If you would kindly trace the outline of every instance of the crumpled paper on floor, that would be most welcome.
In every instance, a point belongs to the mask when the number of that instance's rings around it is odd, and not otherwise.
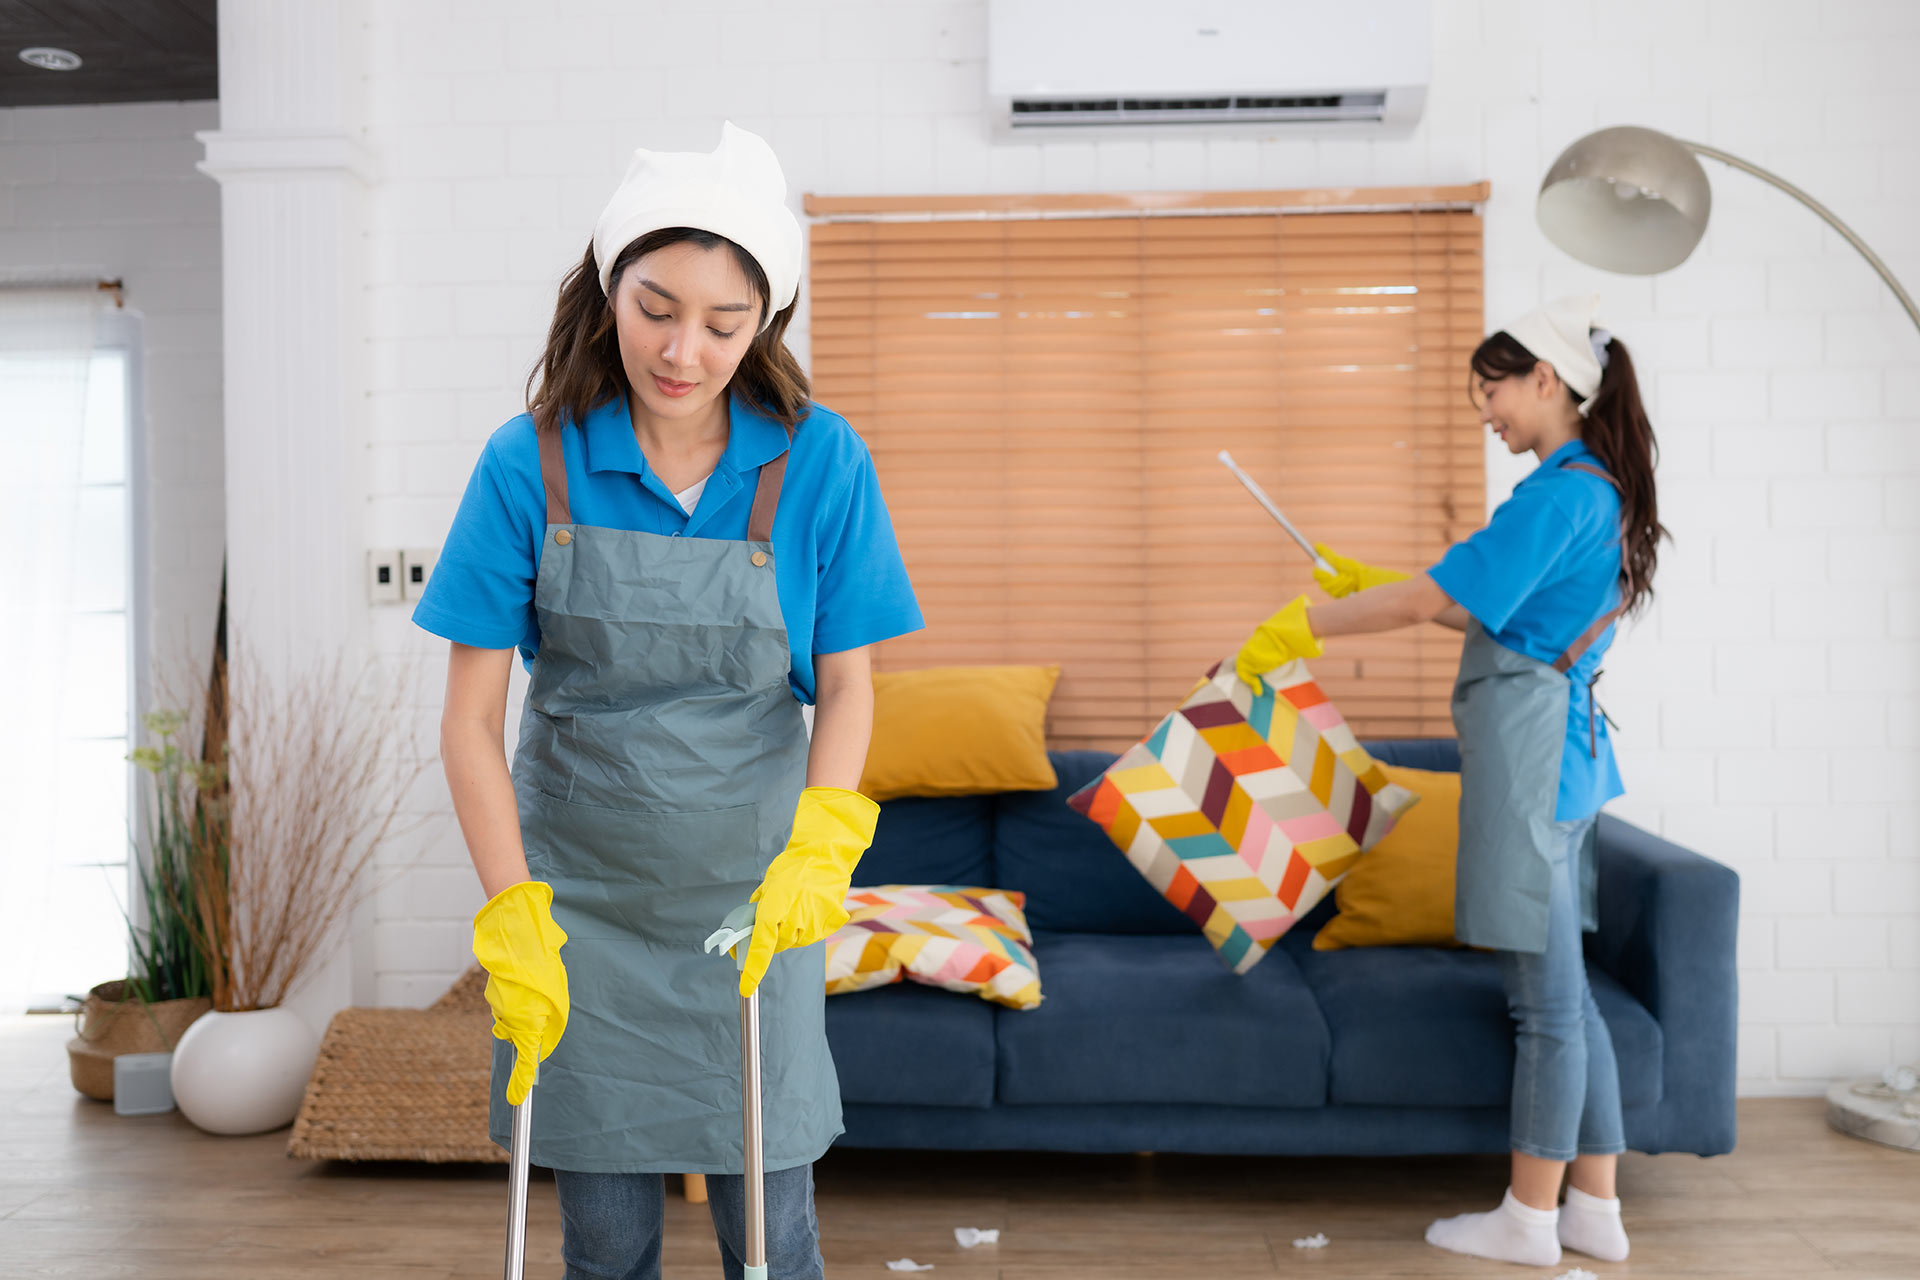
[[[898,1272],[919,1272],[930,1271],[934,1269],[933,1264],[920,1264],[909,1258],[888,1261],[886,1265],[889,1271]]]
[[[984,1229],[969,1227],[956,1227],[953,1232],[960,1247],[970,1249],[982,1244],[997,1244],[1000,1234],[999,1229]]]
[[[1328,1248],[1331,1240],[1323,1233],[1317,1233],[1311,1237],[1296,1239],[1292,1242],[1294,1248],[1305,1250],[1316,1250]]]
[[[1558,1276],[1554,1280],[1599,1280],[1595,1272],[1582,1268],[1574,1268]]]

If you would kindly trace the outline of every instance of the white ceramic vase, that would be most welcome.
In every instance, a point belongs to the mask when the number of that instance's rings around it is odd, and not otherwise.
[[[170,1082],[178,1108],[194,1125],[212,1134],[233,1135],[261,1133],[283,1127],[295,1118],[317,1055],[317,1041],[305,1022],[293,1012],[277,1007],[255,1011],[206,1013],[191,1025],[175,1047]]]

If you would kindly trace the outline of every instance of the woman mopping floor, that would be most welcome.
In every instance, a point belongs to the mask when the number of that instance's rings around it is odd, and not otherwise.
[[[1649,599],[1660,539],[1654,483],[1655,442],[1625,345],[1592,325],[1593,299],[1568,299],[1534,313],[1486,339],[1470,359],[1476,396],[1490,427],[1513,453],[1533,452],[1540,462],[1480,532],[1453,547],[1427,572],[1411,576],[1362,564],[1317,548],[1333,569],[1315,576],[1336,601],[1311,607],[1301,596],[1261,625],[1239,654],[1239,673],[1250,681],[1294,658],[1320,655],[1319,637],[1377,632],[1434,620],[1468,633],[1452,703],[1462,762],[1455,936],[1463,943],[1498,950],[1518,1037],[1511,1114],[1512,1176],[1501,1208],[1432,1223],[1426,1239],[1451,1251],[1530,1265],[1559,1263],[1562,1246],[1612,1262],[1629,1254],[1615,1187],[1617,1156],[1625,1147],[1618,1078],[1610,1037],[1587,984],[1581,934],[1597,926],[1592,836],[1599,809],[1624,791],[1593,688],[1617,619]]]
[[[666,1172],[706,1173],[726,1276],[742,1276],[744,1224],[739,1028],[741,997],[757,990],[764,1019],[765,1244],[771,1274],[786,1280],[823,1276],[810,1169],[841,1130],[839,1089],[824,1033],[822,960],[807,948],[840,926],[852,868],[872,840],[878,807],[857,792],[872,727],[871,645],[922,626],[868,451],[842,418],[810,402],[807,380],[784,343],[801,273],[801,238],[777,160],[761,138],[728,125],[712,154],[640,152],[598,221],[588,253],[563,282],[529,411],[492,435],[468,487],[414,620],[452,643],[441,743],[453,802],[488,901],[474,920],[474,942],[495,1016],[491,1132],[501,1145],[539,1067],[530,1159],[555,1171],[569,1280],[659,1276]],[[748,896],[759,905],[741,973],[703,953],[702,942]],[[502,747],[508,676],[516,647],[532,673],[511,771]],[[810,742],[801,703],[817,707]]]

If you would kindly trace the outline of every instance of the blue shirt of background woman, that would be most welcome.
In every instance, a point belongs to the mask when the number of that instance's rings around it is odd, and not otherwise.
[[[1621,503],[1614,488],[1593,473],[1565,465],[1574,461],[1605,469],[1585,443],[1574,439],[1548,456],[1495,512],[1487,526],[1450,549],[1428,573],[1441,589],[1484,627],[1496,643],[1550,664],[1619,599]],[[1594,706],[1591,686],[1615,632],[1611,625],[1569,670],[1569,706],[1555,817],[1559,822],[1590,817],[1624,790],[1604,718]]]

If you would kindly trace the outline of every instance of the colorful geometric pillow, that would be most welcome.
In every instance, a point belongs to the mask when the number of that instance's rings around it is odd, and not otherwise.
[[[827,995],[861,991],[905,980],[974,995],[1016,1009],[1031,1009],[1041,1002],[1038,968],[1030,949],[1032,938],[1024,916],[1024,894],[1012,891],[972,887],[894,885],[851,889],[845,901],[850,921],[828,939],[826,965]]]
[[[1155,888],[1194,920],[1236,973],[1246,973],[1298,918],[1308,913],[1365,850],[1381,839],[1418,796],[1390,782],[1298,659],[1263,676],[1264,692],[1256,697],[1228,659],[1214,667],[1183,703],[1147,737],[1066,802],[1100,826]]]

